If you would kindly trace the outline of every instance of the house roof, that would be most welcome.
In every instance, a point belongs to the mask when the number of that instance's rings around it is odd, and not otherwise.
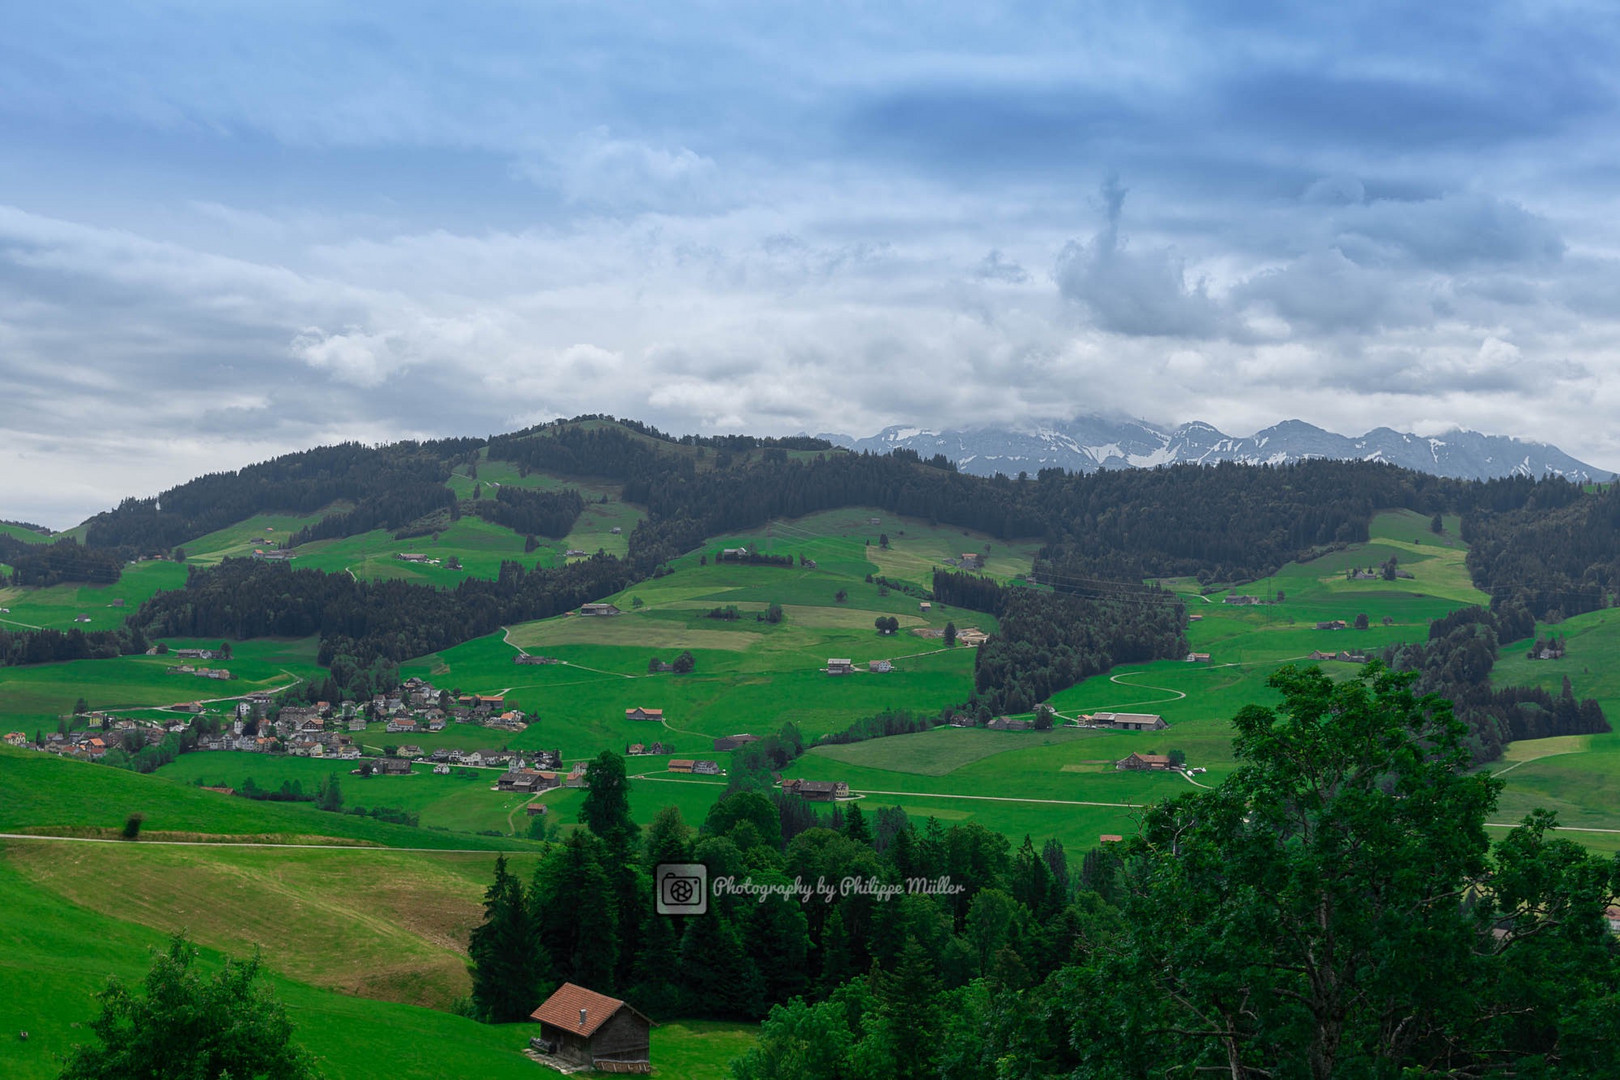
[[[565,983],[531,1014],[531,1019],[552,1025],[588,1038],[620,1009],[628,1009],[652,1026],[656,1026],[651,1020],[624,1002],[570,983]],[[586,1022],[581,1023],[581,1012]]]

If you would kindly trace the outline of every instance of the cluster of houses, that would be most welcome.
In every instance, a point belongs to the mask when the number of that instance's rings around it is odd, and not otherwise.
[[[229,670],[221,668],[212,668],[187,664],[173,665],[166,669],[168,673],[177,674],[188,674],[197,677],[209,678],[219,680],[229,680],[234,677]]]
[[[717,762],[711,760],[671,759],[667,766],[667,771],[675,773],[682,773],[706,775],[720,775],[722,771]]]
[[[672,746],[657,742],[649,744],[636,743],[627,745],[626,756],[662,756],[673,752]]]
[[[195,742],[196,750],[262,753],[284,752],[288,755],[354,761],[364,756],[356,738],[367,730],[368,721],[384,723],[387,733],[403,735],[444,731],[450,721],[478,724],[490,728],[522,733],[528,724],[522,711],[508,709],[501,695],[464,695],[454,700],[425,680],[412,677],[395,692],[378,695],[369,702],[316,703],[275,708],[272,694],[259,691],[237,700],[217,731],[202,734]],[[38,749],[97,761],[111,748],[132,746],[132,738],[156,745],[170,734],[186,732],[193,717],[206,711],[199,701],[171,706],[171,711],[190,715],[152,720],[119,719],[100,712],[84,715],[84,728],[43,738]],[[431,759],[436,763],[505,767],[511,756],[475,752],[445,751]],[[168,670],[218,679],[230,678],[228,671],[184,664]],[[407,744],[395,750],[408,770],[410,758],[428,758],[420,747]],[[213,659],[217,654],[211,649],[186,649],[176,654],[189,659]],[[33,743],[24,733],[16,733],[18,747]]]
[[[857,670],[854,661],[849,658],[829,658],[824,670],[827,675],[841,675],[852,674]],[[867,661],[867,670],[872,673],[886,673],[894,671],[892,661],[885,659]]]
[[[1337,661],[1341,662],[1363,664],[1367,663],[1367,656],[1362,653],[1355,653],[1341,650],[1337,652],[1322,650],[1316,650],[1311,653],[1309,658],[1314,661]]]
[[[497,779],[496,791],[535,794],[560,787],[581,788],[586,786],[586,763],[577,761],[567,773],[563,774],[560,750],[539,751],[532,763],[526,763],[520,759],[514,761],[511,768]]]

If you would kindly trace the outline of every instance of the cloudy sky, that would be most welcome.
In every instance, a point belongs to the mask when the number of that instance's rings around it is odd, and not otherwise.
[[[323,441],[489,433],[578,412],[615,412],[677,431],[872,432],[885,425],[966,426],[1113,412],[1167,424],[1202,418],[1238,436],[1292,416],[1352,435],[1381,424],[1428,434],[1458,426],[1549,441],[1601,467],[1620,468],[1620,55],[1620,17],[1612,4],[990,4],[339,4],[12,4],[0,40],[0,515],[64,527],[120,498]]]

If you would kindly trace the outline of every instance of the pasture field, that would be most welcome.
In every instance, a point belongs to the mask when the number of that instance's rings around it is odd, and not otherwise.
[[[1224,605],[1221,593],[1204,600],[1193,583],[1166,582],[1182,594],[1190,615],[1203,616],[1187,629],[1192,650],[1211,653],[1210,662],[1163,661],[1124,666],[1058,693],[1050,702],[1063,720],[1099,710],[1157,712],[1171,725],[1166,731],[1138,734],[1059,727],[1048,733],[945,729],[855,744],[814,748],[787,771],[806,778],[846,780],[872,807],[899,803],[911,814],[980,822],[1016,838],[1027,830],[1037,842],[1049,836],[1091,847],[1098,833],[1130,833],[1140,804],[1190,790],[1192,781],[1177,775],[1117,771],[1111,763],[1135,751],[1164,753],[1177,748],[1209,772],[1192,779],[1212,787],[1233,769],[1230,720],[1244,705],[1277,703],[1265,680],[1283,663],[1309,663],[1312,650],[1374,652],[1393,642],[1426,639],[1429,621],[1464,603],[1486,599],[1466,585],[1465,550],[1455,539],[1455,521],[1441,538],[1429,532],[1429,518],[1400,511],[1376,516],[1370,543],[1283,568],[1274,577],[1230,591],[1283,600],[1256,606]],[[1397,582],[1346,580],[1348,568],[1380,564],[1393,553],[1416,577]],[[1357,612],[1369,615],[1369,630],[1315,630],[1316,621],[1353,620]],[[1333,677],[1350,677],[1359,666],[1331,661],[1322,665]]]
[[[391,824],[364,817],[316,811],[311,804],[255,801],[203,790],[190,784],[26,750],[0,747],[0,831],[92,836],[116,835],[131,813],[144,815],[143,836],[155,839],[236,838],[263,843],[352,844],[399,848],[521,850],[529,845],[504,839]],[[243,753],[239,758],[268,766],[269,759]]]
[[[380,529],[337,539],[315,541],[298,546],[293,566],[333,572],[348,572],[360,579],[402,579],[413,583],[452,587],[468,576],[496,578],[501,561],[520,561],[527,566],[555,564],[546,560],[552,553],[541,550],[524,553],[525,539],[511,530],[474,517],[464,516],[436,534],[396,540],[391,531]],[[404,562],[395,556],[405,553],[422,554],[442,561],[440,565]],[[453,556],[461,560],[462,570],[449,569],[442,563]]]
[[[351,509],[351,505],[345,502],[337,502],[311,514],[257,514],[243,521],[197,538],[183,545],[187,562],[202,565],[215,565],[228,557],[248,557],[258,550],[269,551],[283,546],[290,537],[301,529],[317,523],[328,514]]]
[[[427,856],[425,862],[396,853],[235,851],[225,858],[214,848],[198,854],[122,845],[65,860],[60,867],[25,846],[44,842],[0,841],[0,902],[9,916],[0,927],[0,1030],[30,1032],[27,1042],[9,1036],[0,1052],[0,1073],[17,1080],[54,1080],[63,1054],[90,1037],[85,1025],[98,1011],[93,997],[111,975],[138,984],[150,961],[150,950],[164,948],[167,929],[184,924],[200,944],[204,971],[216,970],[221,960],[215,941],[240,957],[262,943],[273,991],[287,1008],[299,1041],[313,1053],[328,1080],[438,1080],[446,1076],[476,1076],[502,1080],[533,1080],[539,1067],[520,1054],[535,1029],[529,1024],[483,1025],[440,1010],[365,995],[378,990],[401,998],[443,992],[434,982],[455,977],[461,941],[452,938],[476,903],[490,870],[488,856]],[[653,1056],[666,1080],[721,1080],[727,1062],[750,1045],[756,1029],[750,1025],[677,1020],[653,1029]],[[109,896],[96,873],[132,883],[125,896]],[[376,979],[348,959],[350,949],[381,966]],[[324,986],[291,977],[287,968],[310,971]],[[276,899],[258,911],[243,898],[260,894]],[[182,892],[168,876],[203,892]],[[424,961],[418,978],[407,964]]]
[[[160,590],[180,588],[186,581],[184,566],[165,560],[148,560],[125,565],[119,581],[109,585],[69,583],[45,587],[29,586],[0,587],[0,608],[9,608],[8,612],[0,613],[0,629],[22,630],[44,628],[63,630],[112,630],[122,626],[127,616]],[[88,616],[87,622],[77,621],[80,616]],[[113,605],[122,600],[122,607]]]
[[[1619,731],[1594,735],[1527,741],[1511,745],[1503,761],[1487,766],[1506,780],[1496,821],[1513,822],[1538,806],[1558,811],[1561,824],[1575,828],[1615,830],[1611,833],[1571,834],[1594,847],[1604,842],[1608,851],[1620,847],[1620,788],[1614,781],[1620,774],[1620,735]],[[1620,726],[1620,669],[1612,660],[1620,654],[1620,609],[1611,608],[1576,616],[1555,625],[1539,624],[1538,637],[1556,633],[1565,640],[1566,656],[1555,660],[1530,660],[1526,657],[1533,639],[1503,644],[1492,674],[1496,685],[1539,685],[1557,697],[1567,676],[1577,698],[1596,697],[1612,724]]]
[[[59,534],[47,535],[19,525],[4,522],[0,522],[0,534],[29,543],[49,543],[57,539]]]
[[[570,534],[559,541],[540,539],[544,548],[560,559],[566,550],[577,549],[593,553],[599,549],[621,557],[627,553],[629,536],[646,514],[638,507],[622,501],[622,485],[607,482],[566,478],[534,470],[524,477],[517,467],[508,462],[488,460],[487,449],[482,450],[476,478],[469,476],[465,468],[459,468],[447,484],[462,498],[471,498],[476,486],[482,486],[484,497],[492,497],[491,487],[509,486],[546,491],[578,490],[587,506]],[[617,535],[612,532],[614,527],[621,529]]]
[[[203,784],[241,789],[250,777],[260,788],[280,788],[284,782],[296,782],[304,793],[313,795],[322,779],[337,776],[346,808],[396,808],[420,815],[421,827],[474,833],[487,830],[525,835],[528,823],[520,808],[530,799],[528,795],[492,791],[501,770],[476,769],[470,778],[453,766],[450,775],[433,774],[430,765],[418,764],[409,776],[373,776],[365,779],[351,774],[358,763],[227,751],[189,753],[156,771],[157,776],[183,784]]]
[[[132,710],[158,708],[185,702],[238,697],[257,691],[273,691],[324,671],[315,663],[316,643],[314,637],[302,639],[259,639],[233,644],[233,658],[228,661],[204,661],[204,665],[223,667],[239,677],[229,680],[211,680],[168,670],[185,662],[171,654],[159,656],[138,655],[96,660],[69,661],[43,665],[0,668],[0,724],[32,734],[38,726],[54,731],[59,716],[70,713],[77,699],[83,696],[93,709]],[[170,639],[171,648],[217,647],[221,642]]]

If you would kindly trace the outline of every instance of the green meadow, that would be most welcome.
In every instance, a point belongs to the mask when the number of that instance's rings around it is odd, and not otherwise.
[[[421,827],[475,833],[491,830],[524,835],[529,824],[522,808],[530,796],[493,791],[499,771],[487,769],[453,771],[448,775],[435,775],[429,765],[417,765],[409,776],[375,776],[364,778],[351,774],[357,763],[305,758],[226,752],[189,753],[156,771],[160,777],[182,783],[241,789],[250,777],[260,788],[277,788],[291,780],[312,796],[323,778],[338,776],[345,807],[396,808],[420,815]]]
[[[54,535],[48,535],[15,524],[0,522],[0,534],[30,543],[49,543],[58,538]]]
[[[498,850],[526,848],[526,843],[430,828],[395,825],[363,817],[317,811],[312,804],[249,800],[166,779],[26,750],[0,747],[0,831],[104,837],[115,836],[132,814],[143,815],[142,836],[160,839],[224,838],[265,843],[343,844],[403,848]],[[277,763],[260,755],[230,755],[250,763],[246,774],[270,776]]]
[[[108,585],[69,583],[47,587],[15,586],[0,588],[0,608],[10,609],[0,613],[0,629],[18,630],[44,628],[54,629],[111,630],[122,626],[126,617],[160,590],[180,588],[186,580],[185,566],[164,560],[147,560],[126,565],[118,582]]]
[[[170,670],[186,662],[173,655],[120,657],[100,660],[81,660],[42,665],[0,668],[0,723],[32,733],[40,725],[54,731],[59,716],[70,713],[77,699],[84,698],[92,709],[148,709],[189,702],[239,697],[253,692],[280,689],[303,679],[317,677],[324,671],[316,663],[316,639],[299,639],[258,639],[232,644],[233,659],[203,662],[208,667],[223,667],[238,677],[228,680],[212,680]],[[218,640],[170,639],[171,648],[218,647]]]
[[[88,1023],[98,1011],[93,997],[111,975],[136,984],[171,930],[184,927],[201,946],[205,971],[217,968],[224,950],[241,957],[260,947],[269,969],[271,988],[287,1008],[299,1041],[313,1053],[328,1080],[437,1080],[448,1075],[533,1080],[539,1067],[520,1053],[535,1030],[528,1024],[483,1025],[413,1001],[441,1001],[446,993],[465,992],[463,943],[491,869],[489,856],[168,848],[148,845],[69,845],[60,842],[0,840],[0,902],[8,916],[0,926],[0,1031],[30,1033],[26,1042],[8,1033],[0,1070],[15,1080],[49,1080],[59,1074],[61,1058],[75,1043],[89,1041]],[[677,1020],[653,1029],[653,1056],[660,1076],[677,1080],[721,1080],[727,1062],[752,1043],[752,1025]]]

